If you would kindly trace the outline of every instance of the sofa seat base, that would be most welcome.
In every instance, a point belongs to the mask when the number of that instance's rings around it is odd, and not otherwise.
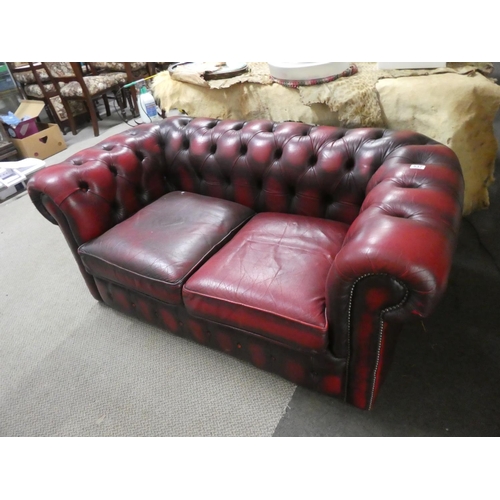
[[[96,284],[105,304],[118,311],[146,322],[175,335],[230,355],[243,361],[249,362],[259,369],[276,374],[296,384],[326,395],[341,398],[345,398],[345,385],[346,359],[335,358],[328,350],[314,355],[298,350],[256,334],[217,324],[189,315],[184,307],[168,304],[104,280],[96,279]]]
[[[326,286],[327,276],[335,258],[343,243],[348,226],[339,222],[296,215],[267,212],[255,215],[235,236],[229,243],[213,256],[188,279],[183,290],[184,305],[191,315],[247,331],[251,331],[297,348],[318,351],[327,349],[329,338],[329,327],[326,317]]]
[[[78,251],[87,270],[93,277],[100,277],[153,297],[168,303],[182,304],[181,289],[188,276],[230,239],[254,213],[251,209],[230,201],[207,197],[193,193],[176,191],[165,195],[97,238],[81,246]]]

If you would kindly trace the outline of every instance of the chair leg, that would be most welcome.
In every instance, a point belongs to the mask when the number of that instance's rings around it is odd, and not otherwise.
[[[108,116],[108,118],[111,114],[111,110],[110,109],[108,97],[105,95],[102,96],[106,112],[106,116]]]
[[[45,105],[44,109],[46,113],[50,123],[55,123],[58,118],[57,116],[53,114],[50,105],[47,103],[45,103]]]
[[[98,118],[95,107],[93,102],[87,106],[89,110],[91,118],[94,134],[95,137],[99,136],[99,131]]]
[[[116,89],[112,90],[114,98],[118,104],[123,121],[127,121],[126,116],[127,101],[125,97],[126,93],[126,89]]]
[[[93,100],[92,103],[94,110],[96,114],[98,120],[101,121],[102,121],[102,118],[100,114],[98,104],[98,100]],[[90,110],[89,111],[90,113]]]
[[[65,99],[61,99],[67,115],[69,124],[72,134],[73,135],[77,135],[76,125],[71,109],[67,100]]]
[[[135,111],[134,104],[132,99],[132,95],[129,89],[122,89],[121,94],[121,98],[123,101],[124,109],[128,105],[133,117],[134,117],[138,116]]]
[[[130,93],[132,98],[133,106],[134,107],[131,106],[134,116],[135,117],[139,116],[139,110],[138,106],[137,93],[135,87],[135,86],[130,88]]]

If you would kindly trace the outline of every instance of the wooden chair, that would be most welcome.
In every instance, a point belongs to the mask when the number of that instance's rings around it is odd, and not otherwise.
[[[63,132],[68,119],[61,119],[61,115],[56,112],[55,104],[49,97],[56,97],[55,87],[49,82],[51,81],[39,62],[32,62],[20,63],[8,62],[7,64],[22,98],[26,100],[40,100],[44,101],[45,109],[50,121],[57,123]]]
[[[90,74],[84,75],[81,63],[70,62],[70,69],[57,63],[41,63],[55,88],[61,97],[64,106],[68,114],[69,121],[72,132],[76,134],[76,125],[70,109],[70,103],[75,101],[84,103],[90,115],[95,137],[99,135],[99,128],[98,121],[100,117],[96,108],[96,101],[101,98],[104,104],[107,116],[112,115],[109,103],[109,98],[116,99],[122,112],[126,106],[123,96],[122,88],[127,82],[127,76],[125,72],[118,72],[111,74],[97,74],[89,62]]]
[[[20,64],[16,63],[7,63],[19,91],[23,99],[32,100],[43,100],[45,105],[45,110],[51,123],[56,123],[65,135],[70,128],[68,114],[58,91],[52,83],[48,74],[40,62],[28,62]],[[72,117],[77,123],[90,120],[89,115],[83,103],[78,103],[74,102],[69,105]],[[58,63],[65,64],[70,68],[69,63]]]

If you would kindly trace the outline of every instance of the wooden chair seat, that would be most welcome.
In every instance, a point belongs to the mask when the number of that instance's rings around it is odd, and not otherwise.
[[[35,76],[30,68],[29,70],[17,72],[13,72],[14,79],[21,85],[26,85],[35,84],[36,80]],[[44,82],[51,81],[45,70],[41,69],[37,70],[40,80]],[[21,69],[20,67],[16,67],[17,71]]]
[[[128,82],[126,73],[112,73],[110,74],[104,74],[96,76],[88,76],[82,77],[91,96],[94,96],[106,91],[111,87],[116,86],[123,85]],[[62,96],[67,98],[74,97],[84,97],[84,92],[81,85],[78,81],[73,81],[61,87],[60,91]]]
[[[110,72],[126,72],[126,63],[122,62],[92,62],[93,67],[99,72],[103,71]],[[148,62],[130,62],[130,68],[133,72],[138,71],[143,69],[147,69]]]

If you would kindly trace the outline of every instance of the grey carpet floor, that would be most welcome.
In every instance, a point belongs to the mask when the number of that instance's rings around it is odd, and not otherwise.
[[[271,436],[284,413],[295,389],[295,385],[238,360],[167,333],[116,312],[96,302],[89,294],[59,228],[49,223],[38,213],[26,194],[0,204],[0,436]]]

